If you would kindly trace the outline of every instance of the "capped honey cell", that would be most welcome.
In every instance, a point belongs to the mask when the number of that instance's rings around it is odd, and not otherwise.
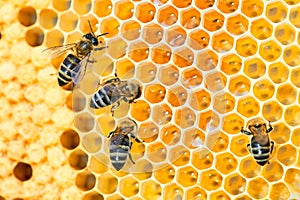
[[[275,32],[275,37],[281,44],[286,45],[293,43],[295,39],[296,35],[295,29],[289,24],[287,23],[283,23],[276,27]]]
[[[31,165],[28,163],[22,162],[18,162],[16,166],[14,167],[13,172],[14,176],[19,180],[23,182],[29,180],[32,176],[33,171]]]
[[[283,111],[282,105],[281,105],[276,101],[271,101],[264,103],[262,107],[262,111],[264,118],[269,120],[272,121],[276,121],[280,119],[282,115]]]

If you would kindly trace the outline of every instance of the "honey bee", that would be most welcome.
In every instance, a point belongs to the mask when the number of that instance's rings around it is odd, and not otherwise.
[[[123,100],[128,103],[133,103],[135,99],[139,98],[141,96],[142,90],[140,85],[135,82],[126,80],[122,81],[118,78],[116,74],[115,73],[115,78],[110,79],[101,84],[100,87],[96,93],[94,93],[91,99],[90,103],[90,107],[96,109],[101,108],[112,105],[111,111],[113,116],[116,108],[120,105],[120,101]]]
[[[59,86],[64,86],[72,82],[74,85],[78,84],[83,77],[86,71],[87,64],[88,62],[92,63],[96,61],[90,60],[89,59],[92,51],[98,51],[104,49],[106,47],[97,47],[99,44],[98,37],[108,34],[109,33],[104,33],[96,36],[92,30],[91,26],[90,21],[88,21],[90,32],[82,36],[82,39],[75,43],[67,44],[68,45],[54,46],[46,49],[42,51],[42,55],[46,57],[57,57],[66,53],[66,52],[71,50],[72,52],[67,55],[64,59],[60,66],[58,73],[58,82]]]
[[[252,139],[251,140],[251,144],[248,144],[247,147],[249,151],[259,165],[263,166],[267,163],[269,163],[269,159],[274,147],[274,142],[270,140],[269,135],[268,135],[273,129],[269,121],[269,128],[267,128],[267,126],[264,120],[260,118],[256,118],[251,120],[250,120],[247,125],[249,131],[245,130],[242,127],[241,132],[247,135],[253,135]]]
[[[137,132],[137,126],[136,122],[128,118],[125,119],[119,122],[117,127],[114,131],[110,132],[108,136],[109,140],[109,153],[111,162],[114,168],[118,171],[124,166],[126,162],[128,157],[133,164],[135,164],[135,163],[132,158],[130,151],[132,146],[132,139],[139,143],[143,142],[144,141],[138,139],[138,138],[133,134]]]

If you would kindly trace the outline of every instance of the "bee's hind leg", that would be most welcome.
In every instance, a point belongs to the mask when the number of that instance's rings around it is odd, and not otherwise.
[[[132,158],[131,153],[129,153],[129,158],[133,165],[134,163],[135,165],[135,163]]]

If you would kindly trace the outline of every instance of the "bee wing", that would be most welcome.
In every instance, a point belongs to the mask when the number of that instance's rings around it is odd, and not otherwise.
[[[54,46],[46,49],[41,52],[41,55],[44,57],[50,57],[52,58],[57,57],[63,54],[67,51],[75,47],[77,43],[72,43],[70,44],[58,46]]]
[[[72,80],[73,78],[73,83],[76,85],[82,80],[85,74],[87,68],[87,64],[89,60],[90,54],[87,55],[89,56],[87,56],[72,70],[71,74]]]

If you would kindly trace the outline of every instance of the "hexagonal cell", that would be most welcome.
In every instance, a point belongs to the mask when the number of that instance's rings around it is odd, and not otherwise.
[[[23,25],[25,26],[29,26],[33,25],[36,21],[37,19],[37,14],[35,8],[34,8],[30,6],[25,6],[27,7],[23,7],[19,10],[18,15],[17,17],[19,22]]]
[[[251,97],[247,97],[245,98],[241,98],[238,102],[238,104],[237,111],[244,116],[249,118],[250,117],[256,116],[260,110],[260,105],[258,101],[255,98]]]
[[[137,39],[140,35],[141,31],[141,26],[137,21],[133,20],[128,20],[130,21],[123,22],[121,25],[121,33],[124,38],[128,40],[133,40]]]
[[[179,75],[179,71],[177,67],[173,65],[166,65],[168,66],[163,66],[159,68],[159,73],[158,77],[161,83],[168,86],[174,84],[178,81]]]
[[[181,86],[174,86],[168,90],[167,99],[170,104],[174,107],[182,106],[186,101],[188,97],[188,94],[186,90]]]
[[[293,45],[286,47],[284,50],[283,54],[283,58],[285,62],[285,63],[293,67],[296,66],[300,65],[300,49],[298,45]]]
[[[137,5],[135,14],[138,20],[144,23],[145,23],[149,22],[153,20],[156,12],[156,8],[155,7],[152,3],[148,2],[143,2]]]
[[[233,155],[227,152],[226,153],[218,154],[216,157],[216,164],[215,162],[216,169],[218,169],[221,173],[225,174],[229,174],[231,172],[235,170],[238,165],[238,162]]]
[[[205,82],[205,86],[209,91],[214,93],[215,92],[220,91],[224,89],[227,81],[227,77],[221,72],[217,71],[215,72],[213,72],[206,75]]]
[[[281,179],[284,174],[284,170],[282,166],[277,162],[270,162],[270,164],[266,165],[263,169],[262,174],[266,180],[270,181],[268,182],[272,182],[279,181]],[[276,171],[276,173],[273,172]]]
[[[181,145],[179,145],[170,149],[169,156],[169,161],[174,165],[178,167],[178,166],[182,166],[187,165],[190,159],[190,151],[185,147]]]
[[[184,1],[180,0],[172,0],[172,2],[176,7],[180,8],[184,8],[189,6],[190,4],[191,6],[192,0],[182,0]]]
[[[67,12],[62,14],[60,17],[59,25],[61,29],[62,30],[66,32],[70,32],[74,30],[77,26],[78,22],[78,16],[72,12],[70,11]]]
[[[139,64],[136,68],[136,70],[137,78],[141,81],[145,83],[146,83],[150,82],[154,80],[156,76],[157,69],[155,65],[152,63],[147,61]]]
[[[133,62],[129,59],[127,58],[123,58],[125,59],[121,59],[117,61],[116,60],[115,67],[115,73],[117,73],[118,77],[122,79],[129,79],[133,77],[134,75],[135,70],[135,66]]]
[[[94,122],[95,120],[93,116],[88,112],[85,112],[81,113],[75,116],[75,121],[74,119],[75,127],[81,132],[88,132],[94,128],[95,122]]]
[[[196,65],[200,70],[207,71],[214,69],[215,69],[218,63],[218,55],[214,52],[210,50],[205,50],[207,51],[203,51],[197,54],[196,61]]]
[[[192,165],[198,169],[201,170],[210,168],[212,166],[214,158],[212,153],[208,150],[204,148],[200,148],[198,149],[192,153]]]
[[[296,88],[294,88],[291,84],[285,83],[287,84],[280,85],[277,90],[276,97],[277,100],[284,105],[289,105],[295,102],[297,97],[297,92]]]
[[[266,68],[266,64],[258,58],[252,58],[254,59],[249,59],[245,61],[244,66],[244,73],[251,78],[256,79],[261,77],[265,74]]]
[[[134,178],[130,176],[126,176],[120,180],[120,184],[119,190],[121,194],[128,198],[133,196],[137,194],[139,191],[140,186],[138,181]]]
[[[159,142],[154,142],[156,143],[152,143],[147,146],[147,157],[148,157],[150,161],[155,162],[162,162],[166,160],[167,156],[167,151],[166,147],[163,143]]]
[[[86,168],[87,164],[89,159],[88,154],[87,154],[83,151],[79,149],[77,150],[76,150],[72,152],[71,153],[68,158],[68,163],[69,161],[70,166],[76,170],[81,170],[85,168]]]
[[[189,66],[193,64],[194,58],[194,53],[190,49],[186,47],[181,47],[183,48],[176,49],[174,52],[173,57],[173,61],[176,66],[181,68]]]
[[[200,85],[201,85],[202,81],[202,76],[201,72],[197,69],[193,67],[191,68],[186,69],[182,72],[181,81],[182,85],[188,89],[194,88]]]
[[[100,18],[107,16],[110,14],[111,14],[112,10],[112,4],[111,0],[98,0],[94,2],[93,9],[93,13],[94,13]]]
[[[247,19],[242,15],[238,14],[236,15],[228,18],[227,21],[226,27],[229,32],[233,34],[238,35],[242,34],[248,30],[248,27],[249,23]]]
[[[295,27],[300,28],[300,22],[299,17],[300,7],[294,7],[296,8],[292,8],[290,11],[289,18],[289,20]]]
[[[256,97],[260,100],[262,101],[270,99],[273,96],[275,89],[274,85],[268,80],[267,79],[263,79],[263,80],[258,81],[254,84],[253,88],[253,92]]]
[[[251,84],[250,80],[246,77],[241,75],[234,77],[230,80],[229,85],[229,91],[236,96],[243,96],[249,93],[250,92]]]
[[[166,165],[161,166],[157,168],[158,169],[154,171],[154,176],[156,180],[162,184],[165,184],[170,182],[174,179],[175,175],[175,170],[170,164],[166,164]]]
[[[150,24],[145,26],[143,32],[143,36],[144,40],[150,44],[155,44],[161,41],[163,36],[164,31],[162,27],[156,24]]]
[[[300,170],[296,168],[290,168],[286,171],[284,181],[289,185],[292,191],[293,192],[300,193],[300,189],[298,185],[299,184]]]
[[[103,195],[98,193],[99,192],[93,191],[92,192],[86,193],[85,194],[82,198],[82,200],[104,200],[104,199]]]
[[[64,11],[70,8],[71,2],[70,0],[53,0],[52,3],[53,7],[57,10],[60,11]]]
[[[263,59],[264,59],[269,62],[275,61],[276,60],[281,56],[282,50],[279,44],[278,44],[274,41],[270,40],[272,41],[262,42],[259,48],[259,53]]]
[[[185,28],[190,29],[197,27],[200,25],[201,16],[198,10],[194,8],[189,8],[185,10],[182,10],[180,13],[180,21],[181,25]]]
[[[249,154],[249,152],[247,148],[247,143],[248,145],[249,141],[248,137],[244,134],[232,138],[230,147],[230,151],[236,155],[237,156],[242,157],[248,154]]]
[[[145,199],[158,199],[160,198],[162,193],[162,189],[160,185],[156,182],[152,180],[147,180],[147,181],[142,183],[141,186],[141,196]]]
[[[195,187],[188,189],[186,192],[186,198],[184,199],[207,199],[207,195],[204,189],[203,189],[199,187]]]
[[[215,95],[213,99],[214,99],[213,105],[213,109],[218,112],[218,113],[223,114],[227,113],[233,110],[235,105],[235,100],[233,96],[232,96],[228,93],[222,93]]]
[[[263,18],[262,19],[258,19],[252,22],[251,27],[251,32],[253,36],[260,40],[263,40],[268,38],[272,36],[273,31],[273,27],[271,23],[268,23],[270,22]]]
[[[153,47],[151,53],[151,57],[152,61],[158,64],[166,64],[170,59],[172,54],[172,50],[170,49],[168,45],[164,44],[160,44],[158,45]]]
[[[300,107],[297,105],[292,105],[294,106],[290,106],[285,109],[284,116],[285,121],[289,124],[289,125],[294,126],[300,125],[300,120],[298,116],[300,112]]]
[[[58,16],[56,12],[50,9],[44,9],[40,11],[39,16],[39,22],[42,27],[48,29],[53,29],[56,24],[58,20]]]
[[[272,81],[277,84],[285,82],[288,78],[289,76],[289,70],[287,66],[286,66],[281,62],[275,62],[269,66],[268,74]],[[290,79],[293,80],[293,78]],[[291,77],[293,77],[292,75]]]
[[[168,26],[172,25],[177,22],[178,17],[178,13],[177,9],[170,5],[166,5],[166,6],[161,8],[158,10],[158,14],[157,19],[160,24],[164,26]]]
[[[221,152],[226,150],[229,144],[229,140],[227,135],[222,132],[218,132],[215,134],[209,134],[207,137],[207,141],[214,140],[215,140],[215,145],[213,145],[213,148],[211,148],[212,151],[216,153]],[[218,139],[215,139],[216,138]]]
[[[131,18],[133,16],[134,4],[128,0],[122,0],[117,2],[116,3],[114,8],[114,12],[115,14],[119,19],[124,20]]]
[[[238,73],[241,68],[242,64],[242,62],[241,58],[234,54],[229,54],[221,58],[221,65],[220,67],[222,71],[228,75],[230,75]]]
[[[140,124],[139,131],[138,136],[139,134],[139,138],[143,140],[144,142],[149,143],[155,141],[158,137],[159,129],[157,125],[152,122],[147,122]]]
[[[244,124],[244,120],[238,115],[234,113],[232,114],[226,115],[223,119],[223,125],[222,129],[228,133],[233,134],[239,133]],[[252,107],[251,108],[252,110]]]
[[[239,1],[237,0],[232,0],[234,1],[228,0],[221,0],[219,1],[218,2],[217,7],[224,13],[231,13],[235,12],[238,8],[239,4]]]
[[[106,114],[102,114],[99,118],[98,116],[96,120],[98,126],[97,129],[99,126],[100,132],[100,133],[106,136],[108,136],[109,133],[113,130],[114,130],[115,126],[115,121],[113,117],[112,118],[111,113],[104,113]]]
[[[210,38],[209,34],[203,30],[195,30],[189,34],[188,41],[188,45],[192,48],[196,50],[198,50],[206,48],[208,46]]]
[[[234,41],[233,37],[231,37],[228,33],[224,32],[220,32],[218,33],[213,35],[212,40],[212,45],[213,49],[220,53],[223,53],[231,50],[233,46]]]
[[[166,93],[166,89],[163,85],[159,84],[150,84],[145,87],[144,96],[149,102],[155,104],[153,103],[158,103],[164,100]]]
[[[175,125],[171,124],[163,127],[160,132],[160,137],[163,142],[167,145],[169,146],[174,145],[178,143],[181,137],[181,132],[179,128]]]
[[[198,172],[192,167],[189,166],[181,168],[177,171],[177,182],[181,185],[185,187],[191,186],[196,184],[197,182],[198,176]]]
[[[264,5],[263,1],[259,0],[250,0],[248,1],[243,1],[242,4],[241,11],[247,16],[251,18],[252,17],[256,17],[262,14],[264,9]]]
[[[94,153],[98,151],[102,148],[102,139],[99,134],[98,134],[94,132],[92,133],[87,134],[82,137],[82,144],[85,150],[89,153]]]
[[[121,38],[114,38],[116,39],[109,40],[108,45],[107,43],[108,47],[108,52],[111,57],[117,59],[122,57],[126,54],[126,50],[128,47],[126,42]]]
[[[187,36],[186,35],[186,31],[181,27],[176,25],[172,27],[168,29],[167,28],[166,35],[166,41],[169,45],[174,47],[178,46],[182,46],[183,45],[185,41]]]
[[[97,67],[93,67],[93,72],[96,74],[91,75],[90,76],[88,72],[85,76],[85,77],[88,76],[87,80],[89,81],[87,82],[93,82],[93,81],[97,82],[97,87],[99,87],[99,76],[103,77],[108,76],[112,76],[114,69],[114,59],[109,56],[105,55],[101,55],[98,59],[97,57]],[[83,91],[88,94],[91,94],[95,92],[95,88],[94,87],[92,92],[91,89],[91,83],[89,83],[88,86],[84,86],[87,84],[81,84],[81,87],[80,87]],[[119,57],[119,56],[122,57],[124,52],[121,51],[121,48],[118,53],[117,51],[115,55],[111,50],[109,50],[112,56],[113,55]],[[126,44],[122,43],[122,40],[118,40],[120,41],[115,41],[115,44],[123,44],[126,48]],[[88,87],[89,89],[88,91],[87,89]],[[81,88],[86,88],[84,89]]]
[[[210,170],[205,171],[201,173],[200,178],[200,186],[205,189],[211,191],[211,190],[215,190],[219,188],[222,184],[223,177],[215,170],[214,169],[210,169]]]
[[[190,149],[194,149],[202,146],[205,142],[205,133],[200,130],[196,128],[192,128],[187,130],[186,130],[183,135],[183,142],[187,148],[188,147]]]
[[[163,199],[182,199],[183,197],[184,192],[182,188],[178,185],[176,183],[172,183],[170,184],[166,186],[165,186],[163,195]]]
[[[150,116],[151,110],[149,105],[146,101],[142,100],[139,100],[132,104],[131,105],[131,109],[130,113],[133,118],[138,121],[143,121],[147,120]]]
[[[118,179],[110,173],[105,173],[98,177],[98,178],[97,182],[102,184],[97,184],[97,188],[101,193],[106,194],[110,194],[114,193],[117,189],[118,185]]]
[[[270,194],[270,198],[273,199],[287,199],[291,196],[289,188],[287,187],[285,183],[279,182],[280,183],[276,183],[271,186]]]
[[[286,45],[290,44],[294,42],[296,36],[296,32],[294,28],[288,23],[283,23],[279,25],[278,25],[275,30],[275,37],[281,44]]]
[[[296,128],[298,129],[293,130],[291,137],[291,140],[294,145],[298,147],[300,147],[300,128]]]
[[[299,75],[300,77],[300,70],[299,68],[295,68],[294,70],[293,68],[291,74],[290,79],[295,86],[299,88],[300,88],[300,82],[299,77],[300,79]]]
[[[225,183],[224,187],[226,191],[233,195],[237,195],[244,192],[246,187],[246,179],[239,174],[237,173],[235,173],[230,175],[225,178]]]
[[[250,195],[254,198],[261,199],[261,198],[265,198],[267,195],[269,190],[269,186],[267,182],[262,178],[258,177],[260,178],[256,178],[249,181],[247,190]]]
[[[26,33],[25,34],[25,39],[28,45],[29,45],[32,47],[41,46],[44,40],[44,34],[43,30],[38,27],[34,27],[29,29],[28,29]],[[56,31],[60,34],[55,37],[54,35],[54,39],[58,39],[53,41],[47,42],[50,40],[49,35],[54,33],[52,32],[48,32],[47,35],[46,45],[49,47],[52,46],[57,43],[62,44],[64,38],[60,31]],[[58,36],[62,36],[62,38],[60,37]]]
[[[241,38],[236,41],[236,50],[240,56],[246,57],[253,56],[257,51],[258,45],[256,41],[252,38],[248,36]]]
[[[74,10],[77,14],[82,15],[89,13],[91,9],[91,0],[83,0],[85,1],[79,0],[74,0],[74,2],[72,3]]]
[[[293,145],[287,144],[286,145],[280,146],[280,147],[277,152],[277,158],[280,162],[286,166],[289,166],[296,162],[297,158],[297,150]]]
[[[118,34],[119,32],[120,23],[119,22],[116,18],[112,17],[107,17],[109,18],[106,18],[102,20],[100,25],[101,29],[100,30],[101,33],[110,33],[107,35],[106,36],[110,38]]]
[[[242,159],[241,164],[240,162],[239,170],[244,177],[249,178],[253,178],[258,176],[260,172],[260,167],[253,158],[252,156],[248,156],[248,157]],[[249,154],[248,150],[247,151]]]
[[[149,160],[143,159],[138,159],[140,160],[136,160],[134,165],[132,167],[132,175],[133,175],[140,180],[145,180],[150,178],[151,177],[154,170],[153,171],[153,167]]]
[[[213,110],[208,110],[208,111],[200,113],[199,118],[198,127],[202,130],[210,132],[215,130],[216,129],[217,129],[220,124],[220,117],[217,113],[212,111]],[[214,141],[213,139],[212,141]]]
[[[16,166],[13,169],[13,173],[14,175],[18,180],[23,182],[28,180],[31,179],[33,170],[32,169],[31,165],[27,163],[23,162],[18,162]]]
[[[86,171],[85,171],[78,173],[76,177],[75,183],[77,187],[83,191],[88,191],[92,189],[93,189],[96,184],[96,179],[95,175],[90,172]]]
[[[283,107],[276,101],[271,101],[264,103],[262,109],[262,113],[265,119],[268,119],[270,121],[276,121],[281,119],[283,111]]]
[[[277,2],[271,3],[267,5],[266,10],[266,17],[272,21],[272,22],[277,23],[283,21],[287,16],[288,9],[287,8],[284,4],[284,3],[279,1]]]
[[[227,200],[231,200],[230,196],[226,193],[223,191],[215,191],[211,193],[209,197],[209,199],[218,199]]]
[[[195,4],[198,8],[202,9],[206,9],[209,8],[213,6],[215,2],[215,0],[209,0],[205,1],[199,0],[195,0]]]
[[[107,172],[111,166],[111,162],[108,154],[104,153],[106,154],[101,153],[97,153],[97,155],[95,156],[91,156],[89,160],[88,167],[89,170],[93,172],[98,174]]]
[[[62,133],[60,137],[60,142],[63,147],[69,150],[75,149],[79,144],[80,142],[80,138],[78,134],[75,130],[69,129],[71,130],[67,130]]]
[[[224,16],[220,13],[215,10],[211,10],[213,11],[209,11],[205,13],[204,14],[204,23],[203,25],[205,29],[212,32],[218,30],[222,28],[224,21]]]
[[[130,44],[128,52],[128,56],[133,60],[137,62],[143,61],[143,60],[147,59],[147,58],[149,54],[149,48],[147,44],[143,42],[138,41]]]
[[[234,200],[252,200],[252,198],[251,198],[247,195],[242,195],[240,196],[235,198]]]
[[[182,128],[184,129],[189,127],[193,126],[196,120],[196,116],[193,110],[192,110],[188,107],[184,107],[177,110],[176,110],[174,118],[176,124]]]

